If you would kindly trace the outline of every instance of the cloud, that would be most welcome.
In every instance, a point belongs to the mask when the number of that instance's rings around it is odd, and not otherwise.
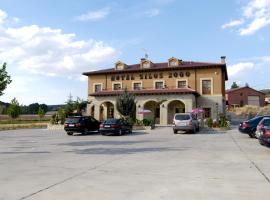
[[[55,29],[48,27],[40,27],[37,25],[32,25],[30,26],[25,26],[17,28],[12,28],[0,29],[0,55],[1,61],[5,61],[15,66],[19,69],[34,74],[38,74],[50,76],[74,77],[75,78],[79,77],[82,72],[98,69],[102,65],[110,62],[118,53],[116,49],[106,44],[102,41],[96,41],[92,39],[88,40],[76,40],[76,34],[72,33],[65,33],[60,29]]]
[[[152,8],[152,9],[145,11],[145,15],[149,17],[154,17],[159,15],[160,14],[160,10],[156,8]]]
[[[237,75],[241,72],[248,69],[253,69],[254,67],[254,63],[252,62],[239,62],[241,63],[234,64],[227,67],[228,73],[229,76],[233,76]]]
[[[3,24],[5,21],[7,17],[8,16],[6,12],[0,9],[0,24]]]
[[[75,17],[75,20],[78,21],[97,21],[103,19],[109,15],[111,11],[111,8],[110,7],[106,7],[104,8],[103,8],[99,10],[93,11],[89,11],[88,13],[80,15],[80,16]]]
[[[244,36],[255,34],[256,32],[269,25],[270,23],[270,0],[249,0],[249,1],[246,5],[242,7],[242,16],[243,20],[241,24],[239,20],[235,20],[224,25],[221,27],[230,28],[242,25],[238,30],[239,35]]]
[[[222,29],[230,28],[233,27],[238,26],[244,23],[244,21],[242,20],[233,20],[235,21],[230,21],[230,22],[223,25],[222,24]]]

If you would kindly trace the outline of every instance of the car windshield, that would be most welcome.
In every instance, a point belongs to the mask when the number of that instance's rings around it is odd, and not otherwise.
[[[104,124],[116,124],[118,120],[113,118],[112,119],[108,119],[104,121]]]
[[[270,126],[270,119],[264,119],[263,124],[265,126]]]
[[[67,118],[65,122],[66,123],[78,123],[80,119],[81,118],[76,117],[78,118]]]
[[[177,120],[189,120],[190,119],[190,115],[176,115],[175,118]]]

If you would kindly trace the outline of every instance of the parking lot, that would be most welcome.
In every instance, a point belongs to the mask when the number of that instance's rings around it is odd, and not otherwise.
[[[251,139],[246,135],[241,134],[235,129],[228,131],[212,132],[201,132],[197,134],[182,134],[174,135],[171,128],[161,128],[151,131],[137,131],[131,135],[117,136],[103,136],[96,134],[67,136],[64,131],[52,131],[39,129],[6,131],[0,132],[0,199],[98,199],[102,200],[139,199],[201,199],[227,199],[269,199],[270,193],[270,149],[260,145],[255,139]]]

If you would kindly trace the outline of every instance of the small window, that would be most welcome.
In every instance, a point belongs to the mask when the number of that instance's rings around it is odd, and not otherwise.
[[[141,90],[142,88],[142,83],[133,83],[133,89],[136,90]]]
[[[178,81],[178,85],[177,83],[178,88],[186,88],[187,86],[185,79],[184,81]]]
[[[171,62],[170,60],[170,66],[177,66],[178,65],[176,60],[172,60]]]
[[[100,92],[102,89],[102,85],[100,84],[96,84],[94,88],[95,92]]]
[[[143,64],[143,68],[150,68],[150,63],[148,62],[144,62]]]
[[[113,90],[121,90],[121,84],[119,83],[115,83],[113,86]]]
[[[212,81],[210,80],[202,80],[202,94],[207,95],[211,94],[212,88]]]
[[[164,87],[164,82],[160,81],[156,81],[158,82],[155,82],[155,89],[163,89]]]

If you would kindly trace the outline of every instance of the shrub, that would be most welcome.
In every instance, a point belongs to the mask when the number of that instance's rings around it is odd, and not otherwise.
[[[12,99],[11,103],[8,108],[7,110],[7,114],[12,118],[14,119],[18,117],[20,115],[21,111],[18,101],[17,101],[15,97],[14,99]]]
[[[59,109],[57,113],[61,124],[64,124],[66,118],[66,114],[65,109],[61,108],[62,109]]]
[[[219,116],[219,127],[228,127],[228,124],[226,116],[224,113],[220,113]]]
[[[214,127],[213,126],[213,119],[211,117],[207,119],[207,126],[210,128]]]
[[[147,119],[143,119],[143,121],[142,121],[144,126],[150,126],[152,124],[152,120]]]
[[[57,124],[56,118],[56,114],[54,114],[51,116],[50,123],[53,124]]]

